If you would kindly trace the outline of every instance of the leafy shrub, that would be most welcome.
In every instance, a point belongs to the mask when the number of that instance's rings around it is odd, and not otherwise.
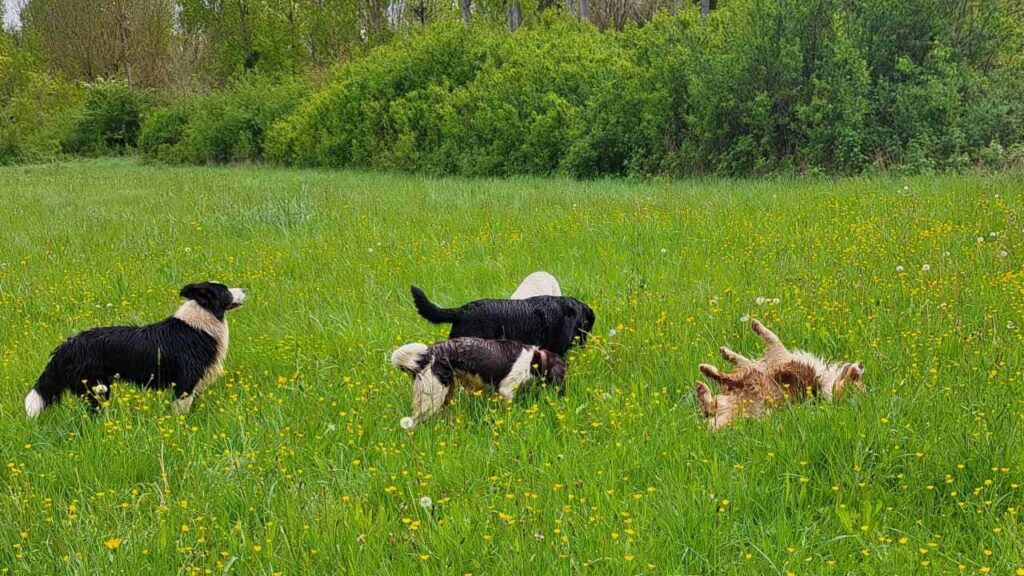
[[[440,24],[372,50],[367,56],[341,67],[325,89],[302,104],[295,113],[275,126],[268,139],[268,156],[273,160],[290,164],[324,166],[377,166],[395,163],[403,164],[416,155],[413,136],[403,136],[403,151],[396,155],[390,149],[395,137],[391,121],[408,122],[425,103],[445,98],[445,92],[472,79],[481,66],[488,52],[492,34],[484,27],[476,27],[471,32],[459,24]],[[408,103],[398,108],[395,119],[389,116],[392,103],[407,96]]]
[[[0,164],[49,161],[61,155],[61,143],[71,130],[74,117],[79,111],[82,103],[81,90],[73,84],[48,75],[45,66],[29,52],[16,49],[7,35],[0,32]]]
[[[1024,133],[1024,34],[1011,2],[943,3],[932,0],[729,0],[701,21],[695,9],[666,14],[620,32],[603,32],[557,10],[544,10],[512,34],[487,18],[475,19],[471,28],[446,20],[405,32],[337,67],[316,93],[306,81],[246,74],[218,92],[188,96],[147,112],[151,97],[114,82],[86,86],[84,104],[76,116],[72,87],[46,76],[44,65],[9,65],[10,43],[0,49],[0,161],[53,157],[55,141],[78,154],[120,153],[137,144],[147,156],[167,161],[200,163],[268,160],[289,165],[396,169],[438,174],[491,175],[566,173],[581,178],[608,175],[699,174],[752,175],[784,171],[847,173],[881,169],[912,173],[980,167],[1019,167]]]
[[[141,116],[150,103],[150,96],[119,81],[100,81],[85,85],[85,94],[82,109],[63,144],[63,149],[69,153],[90,156],[109,154],[121,154],[132,149],[136,145],[141,123]]]
[[[180,145],[184,138],[190,112],[189,108],[190,100],[183,100],[168,107],[151,109],[143,118],[138,141],[139,149],[147,156],[166,162],[185,162]]]
[[[292,111],[309,90],[306,82],[293,78],[279,79],[252,75],[244,77],[222,92],[184,99],[168,107],[156,110],[145,117],[139,148],[148,156],[168,162],[216,163],[263,160],[264,141],[271,125]]]

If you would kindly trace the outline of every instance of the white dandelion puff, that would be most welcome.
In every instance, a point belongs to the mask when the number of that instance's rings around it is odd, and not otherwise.
[[[400,425],[402,429],[407,430],[412,430],[415,426],[415,422],[413,418],[406,416],[408,417],[403,417],[400,421]]]
[[[1002,250],[1001,252],[1000,250],[999,257],[1001,258],[1005,258],[1008,256],[1008,252],[1006,250]]]
[[[665,248],[661,248],[660,252],[663,254],[665,254],[667,253],[667,249]]]
[[[904,267],[901,265],[897,265],[896,267],[896,271],[897,273],[901,273],[904,271]]]
[[[419,499],[419,505],[423,508],[427,510],[431,509],[433,507],[433,503],[432,499],[428,496],[424,496]]]
[[[930,265],[926,263],[924,264],[923,264],[921,268],[922,272],[926,272],[930,271]]]
[[[764,304],[766,300],[764,297],[763,297],[760,296],[755,299],[755,303],[759,306]]]
[[[613,337],[618,333],[616,329],[613,328],[609,330],[608,335],[609,337]]]

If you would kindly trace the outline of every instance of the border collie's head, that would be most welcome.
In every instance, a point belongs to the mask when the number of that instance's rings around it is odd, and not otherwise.
[[[244,303],[246,296],[244,289],[240,288],[229,288],[222,283],[210,281],[193,284],[189,284],[181,289],[180,295],[184,298],[195,301],[202,307],[219,319],[223,319],[225,312],[239,307]]]
[[[573,339],[578,339],[580,346],[585,345],[589,334],[592,333],[596,319],[595,314],[591,308],[586,304],[574,298],[568,298],[570,314],[575,316],[575,324],[573,328]]]

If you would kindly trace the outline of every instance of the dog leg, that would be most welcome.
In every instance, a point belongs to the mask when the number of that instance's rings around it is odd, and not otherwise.
[[[733,351],[727,347],[723,346],[720,349],[720,353],[725,360],[733,365],[741,368],[748,367],[753,365],[753,361]]]
[[[188,395],[177,399],[172,402],[172,414],[177,415],[183,414],[189,412],[196,396],[190,394]]]
[[[789,360],[789,353],[777,335],[756,320],[751,321],[751,328],[763,341],[765,345],[765,361],[770,365],[776,365],[784,363]]]
[[[700,364],[699,367],[700,371],[707,377],[713,380],[719,384],[726,387],[735,387],[736,381],[727,374],[723,374],[714,366],[706,364]]]
[[[176,415],[188,412],[191,408],[198,393],[196,389],[197,381],[191,381],[183,384],[179,383],[175,383],[173,390],[175,399],[172,403],[172,413]]]
[[[696,392],[699,403],[700,402],[702,411],[706,417],[713,416],[717,410],[717,406],[710,390],[705,383],[698,381],[696,384]]]

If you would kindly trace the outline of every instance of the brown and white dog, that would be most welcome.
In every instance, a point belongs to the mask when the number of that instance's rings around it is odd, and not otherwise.
[[[456,381],[470,391],[481,391],[491,388],[510,401],[521,386],[532,379],[543,379],[548,383],[558,387],[560,394],[564,395],[565,361],[561,356],[534,346],[507,340],[490,340],[473,337],[460,337],[429,345],[418,343],[407,344],[394,351],[391,357],[392,364],[411,375],[413,382],[413,410],[411,426],[439,411],[452,400]]]
[[[860,362],[829,363],[814,355],[803,351],[789,351],[775,334],[755,320],[750,324],[753,331],[764,341],[765,349],[763,358],[751,360],[723,346],[720,350],[722,357],[734,366],[733,372],[723,373],[713,366],[702,363],[699,368],[706,377],[717,382],[722,389],[722,394],[714,395],[705,383],[697,381],[696,393],[710,430],[714,431],[729,425],[735,418],[760,418],[768,415],[773,407],[819,395],[828,401],[841,397],[849,385],[863,391],[865,386],[861,380],[864,370]]]

